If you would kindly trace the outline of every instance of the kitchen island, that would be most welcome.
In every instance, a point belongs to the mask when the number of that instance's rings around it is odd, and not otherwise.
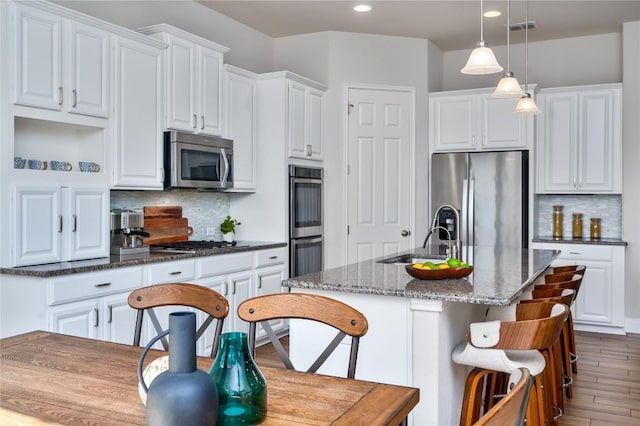
[[[465,378],[468,370],[450,361],[453,348],[465,339],[466,330],[471,322],[482,320],[488,305],[507,305],[515,301],[544,271],[560,252],[550,250],[498,249],[486,247],[476,247],[463,258],[475,268],[471,275],[463,279],[451,280],[423,281],[412,278],[405,270],[404,264],[381,262],[385,259],[376,259],[291,278],[282,283],[292,291],[320,294],[340,300],[360,310],[368,319],[369,331],[360,341],[356,378],[420,388],[421,400],[409,419],[411,424],[422,426],[454,425],[458,423]],[[292,320],[290,327],[290,351],[293,364],[301,370],[311,363],[325,344],[334,336],[324,325]],[[345,340],[319,372],[341,376],[345,376],[349,341]],[[424,258],[437,258],[430,254],[431,250],[415,249],[410,252]]]

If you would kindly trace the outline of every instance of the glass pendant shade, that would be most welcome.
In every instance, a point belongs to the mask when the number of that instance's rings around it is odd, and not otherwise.
[[[514,113],[522,115],[536,115],[541,113],[541,110],[537,106],[535,102],[529,93],[527,93],[521,97],[514,111]]]
[[[486,41],[482,40],[477,43],[477,47],[472,52],[465,66],[460,72],[464,74],[475,75],[494,74],[503,71],[503,67],[498,62],[492,50],[487,45]]]
[[[504,76],[499,82],[492,96],[495,98],[521,98],[524,94],[517,79],[512,75],[514,74],[510,72],[506,72]]]

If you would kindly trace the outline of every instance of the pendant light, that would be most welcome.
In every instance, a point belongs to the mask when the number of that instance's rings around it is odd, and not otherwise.
[[[525,5],[526,6],[525,11],[525,94],[521,97],[516,106],[514,113],[521,115],[536,115],[541,113],[541,111],[537,106],[534,100],[528,92],[528,30],[529,26],[528,13],[528,0],[526,0]]]
[[[484,40],[483,21],[483,1],[480,0],[481,11],[480,16],[481,21],[480,25],[481,31],[480,41],[477,42],[477,46],[472,52],[465,66],[461,71],[462,74],[478,75],[497,73],[503,71],[503,67],[500,66],[492,50],[488,47],[488,43]]]
[[[511,30],[510,25],[510,0],[507,0],[507,71],[503,74],[503,78],[499,82],[492,96],[495,98],[519,98],[524,94],[517,79],[514,76],[510,69],[510,34]]]

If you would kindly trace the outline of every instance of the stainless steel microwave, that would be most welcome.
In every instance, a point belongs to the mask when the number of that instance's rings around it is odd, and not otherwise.
[[[165,189],[178,188],[205,189],[228,189],[233,188],[233,140],[209,136],[205,136],[175,131],[169,131],[164,134],[164,151],[165,173],[164,185]]]

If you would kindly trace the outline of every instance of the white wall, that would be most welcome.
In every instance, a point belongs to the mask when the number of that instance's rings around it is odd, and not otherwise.
[[[561,39],[533,43],[529,43],[528,82],[538,84],[538,89],[543,88],[605,83],[617,83],[622,81],[622,35],[610,34]],[[496,86],[502,74],[479,76],[464,75],[460,72],[467,60],[473,46],[468,49],[445,52],[442,71],[443,79],[442,90],[453,90]],[[511,69],[521,84],[525,83],[525,63],[524,45],[520,43],[514,44],[512,39],[510,58]],[[506,68],[506,46],[491,46],[500,64]]]
[[[269,72],[273,70],[273,39],[261,33],[198,3],[193,1],[159,1],[155,0],[143,1],[130,0],[124,1],[114,1],[96,0],[90,1],[81,0],[77,1],[53,1],[61,5],[115,24],[131,29],[163,23],[169,24],[230,48],[230,52],[225,53],[224,62],[256,72]]]
[[[337,212],[326,219],[325,238],[332,246],[326,251],[325,267],[341,266],[346,258],[346,228],[347,224],[345,203],[346,185],[345,115],[346,111],[345,84],[361,84],[414,87],[416,91],[416,200],[416,229],[411,231],[417,242],[424,238],[428,221],[427,214],[427,157],[428,139],[427,122],[420,117],[427,117],[428,63],[429,41],[420,39],[337,32],[324,32],[308,35],[279,38],[274,41],[274,64],[277,69],[285,68],[316,80],[328,86],[325,101],[326,113],[325,132],[325,192],[326,212]]]
[[[640,155],[640,21],[625,23],[623,27],[624,56],[623,81],[623,239],[627,241],[625,281],[626,289],[626,298],[625,315],[627,319],[625,329],[630,332],[640,333],[640,262],[640,222],[637,217],[640,210],[640,191],[638,191],[638,182],[640,182],[640,170],[637,163]]]

